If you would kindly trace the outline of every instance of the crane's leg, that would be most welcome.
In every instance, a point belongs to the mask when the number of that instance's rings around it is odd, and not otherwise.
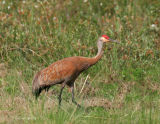
[[[65,83],[63,83],[61,88],[60,93],[58,97],[59,101],[59,106],[61,106],[62,97],[61,99],[62,92],[65,86]]]
[[[82,107],[75,101],[74,94],[74,86],[75,85],[71,86],[72,98],[72,102],[78,106],[78,107]]]

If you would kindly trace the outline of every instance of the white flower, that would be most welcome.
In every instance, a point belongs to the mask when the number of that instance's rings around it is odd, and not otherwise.
[[[35,8],[38,8],[38,5],[35,5]]]
[[[53,19],[54,20],[58,19],[54,16]]]
[[[156,24],[152,24],[151,26],[150,24],[150,29],[153,30],[158,31],[159,29]]]
[[[100,3],[100,6],[104,5],[102,4],[104,3]]]
[[[26,25],[22,24],[21,23],[22,27],[23,27]]]
[[[5,4],[5,1],[2,1],[2,4]]]
[[[151,28],[155,28],[156,26],[157,25],[153,24],[152,23]]]
[[[8,9],[10,9],[10,6],[8,6]]]
[[[89,0],[83,0],[84,4],[85,3]]]
[[[25,2],[27,1],[23,0],[23,4],[27,3]]]

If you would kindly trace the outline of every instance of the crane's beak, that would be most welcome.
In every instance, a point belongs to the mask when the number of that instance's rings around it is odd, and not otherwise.
[[[121,43],[119,41],[115,40],[109,38],[109,41],[112,42],[117,43]]]

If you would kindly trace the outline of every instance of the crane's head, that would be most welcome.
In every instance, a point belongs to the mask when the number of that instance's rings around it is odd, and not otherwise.
[[[102,35],[100,38],[100,42],[101,41],[104,43],[111,42],[120,43],[117,41],[112,39],[106,35]]]

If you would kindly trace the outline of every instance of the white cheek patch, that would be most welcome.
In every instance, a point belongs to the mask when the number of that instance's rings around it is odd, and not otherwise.
[[[109,41],[103,37],[100,39],[104,42],[105,42]]]
[[[105,40],[105,38],[103,37],[100,39]]]

